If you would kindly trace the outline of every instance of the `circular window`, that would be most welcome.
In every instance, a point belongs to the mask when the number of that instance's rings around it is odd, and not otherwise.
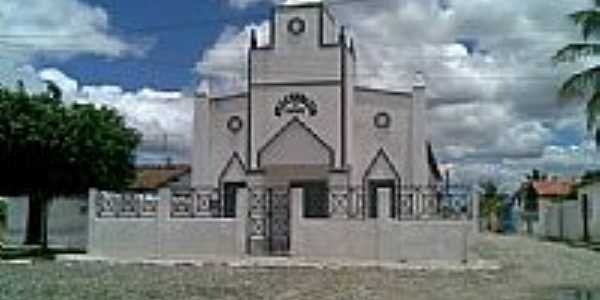
[[[227,127],[232,133],[236,133],[240,131],[241,130],[243,126],[243,122],[241,118],[238,116],[234,116],[230,117],[227,123]]]
[[[288,24],[288,31],[293,34],[295,35],[299,35],[305,32],[306,26],[305,21],[298,17],[294,17],[296,18],[291,19]]]
[[[379,112],[381,113],[377,113],[374,118],[374,123],[375,127],[382,129],[389,128],[391,124],[391,117],[388,113],[384,112]]]

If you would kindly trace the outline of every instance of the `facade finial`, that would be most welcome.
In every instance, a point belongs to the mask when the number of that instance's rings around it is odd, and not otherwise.
[[[345,26],[341,26],[338,39],[339,44],[345,46],[346,44],[346,30]]]
[[[256,49],[257,47],[257,42],[256,31],[255,29],[251,29],[250,34],[250,43],[251,49]]]
[[[421,71],[417,71],[415,74],[414,80],[413,83],[413,87],[418,88],[425,88],[426,84],[424,73]]]

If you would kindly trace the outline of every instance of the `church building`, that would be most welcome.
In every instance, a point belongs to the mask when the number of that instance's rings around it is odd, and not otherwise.
[[[245,188],[262,193],[301,187],[304,191],[303,216],[309,218],[331,218],[336,204],[331,196],[336,191],[359,189],[364,193],[364,213],[366,217],[377,217],[377,189],[384,187],[396,194],[402,186],[428,186],[438,183],[440,176],[427,135],[427,108],[426,87],[421,75],[417,73],[412,89],[407,91],[384,90],[357,85],[356,67],[359,58],[353,41],[338,24],[326,6],[320,3],[281,5],[275,7],[270,24],[270,40],[267,46],[258,46],[256,33],[252,32],[248,53],[247,92],[217,97],[205,94],[197,96],[195,109],[192,187],[200,194],[216,193],[225,215],[235,213],[236,190]],[[278,207],[287,210],[290,201],[286,198]],[[391,207],[393,214],[400,208]],[[286,220],[278,220],[286,227]]]
[[[402,262],[424,260],[467,261],[477,240],[478,224],[478,192],[468,187],[443,185],[427,135],[428,128],[426,87],[419,73],[409,91],[392,91],[357,85],[355,70],[359,57],[353,42],[344,29],[337,24],[327,7],[319,3],[275,6],[272,17],[269,44],[258,46],[256,33],[252,33],[248,49],[246,92],[216,97],[209,94],[196,95],[194,110],[194,141],[191,174],[158,188],[157,194],[146,190],[129,193],[91,190],[89,197],[89,235],[87,249],[91,256],[143,259],[244,259],[250,256],[288,256],[297,258]]]

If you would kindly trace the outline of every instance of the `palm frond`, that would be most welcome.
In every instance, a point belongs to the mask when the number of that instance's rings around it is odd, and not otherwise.
[[[587,127],[589,131],[593,131],[596,129],[600,128],[600,91],[596,91],[592,97],[588,102],[586,106],[587,122]]]
[[[569,15],[569,18],[577,25],[581,27],[581,32],[584,39],[587,40],[591,37],[600,37],[600,10],[594,9],[589,10],[584,10],[578,11]],[[600,1],[596,0],[594,1]]]
[[[595,90],[600,84],[600,65],[598,65],[593,67],[574,74],[570,78],[565,81],[561,87],[560,92],[560,97],[564,99],[570,99],[584,96],[590,92]]]
[[[600,43],[572,43],[560,49],[553,57],[552,60],[556,63],[569,62],[573,62],[584,57],[595,56],[600,55]]]

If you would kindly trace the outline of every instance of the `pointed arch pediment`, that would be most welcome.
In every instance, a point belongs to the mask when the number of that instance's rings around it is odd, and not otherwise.
[[[258,152],[258,160],[259,166],[272,165],[327,165],[332,167],[334,163],[334,150],[303,122],[299,118],[294,117],[275,134]]]
[[[371,179],[394,179],[398,181],[401,179],[400,174],[397,170],[389,156],[382,147],[376,154],[371,161],[365,171],[363,178],[364,181]]]
[[[222,170],[219,177],[219,182],[229,181],[232,182],[238,182],[245,181],[246,173],[246,168],[238,152],[234,152],[232,156],[228,161],[225,166]]]

